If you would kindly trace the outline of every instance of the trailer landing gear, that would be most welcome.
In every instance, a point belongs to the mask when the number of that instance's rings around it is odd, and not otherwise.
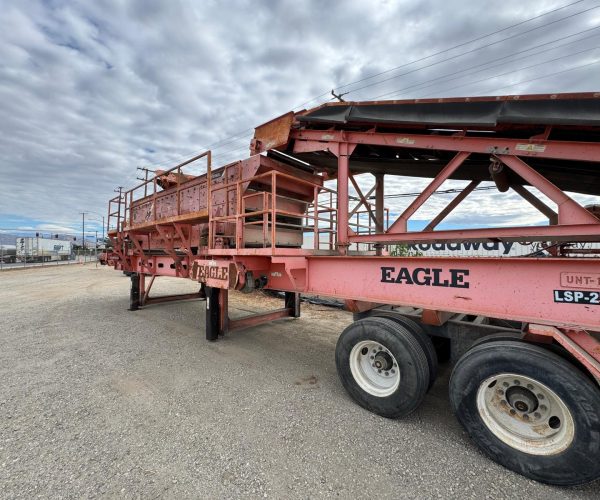
[[[457,363],[450,379],[450,400],[457,418],[478,446],[491,458],[505,467],[534,480],[555,485],[570,486],[589,482],[600,478],[600,392],[597,386],[572,364],[544,348],[518,341],[499,340],[480,344],[469,350]]]
[[[210,341],[214,341],[218,339],[219,335],[223,335],[228,331],[240,329],[258,325],[282,318],[287,318],[291,317],[296,318],[300,317],[300,294],[293,292],[285,292],[283,308],[263,313],[252,314],[238,319],[230,319],[228,312],[228,289],[222,289],[205,286],[206,300],[206,339]]]

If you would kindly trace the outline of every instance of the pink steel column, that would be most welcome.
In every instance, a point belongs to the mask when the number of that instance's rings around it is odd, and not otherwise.
[[[348,195],[349,163],[348,143],[339,143],[337,187],[337,245],[340,254],[345,255],[349,246],[348,237],[348,214],[349,210]]]
[[[384,174],[375,174],[375,196],[376,200],[375,204],[376,222],[375,227],[376,233],[381,234],[385,231],[385,216],[384,193]],[[380,244],[375,244],[376,255],[381,256],[383,252],[383,245],[379,243]]]

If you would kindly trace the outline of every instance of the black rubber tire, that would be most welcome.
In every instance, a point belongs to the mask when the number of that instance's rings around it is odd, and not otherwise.
[[[438,359],[436,351],[432,341],[423,328],[418,323],[411,319],[391,311],[373,309],[371,317],[378,317],[390,319],[407,329],[411,331],[423,349],[429,365],[429,372],[430,380],[427,390],[431,389],[437,379],[438,369]]]
[[[600,478],[600,389],[575,366],[557,355],[539,346],[512,340],[499,340],[481,344],[471,349],[457,362],[450,379],[450,403],[459,421],[480,449],[493,460],[511,470],[531,479],[544,483],[563,486],[573,486],[587,483]],[[488,378],[501,373],[516,373],[536,380],[552,389],[568,408],[574,421],[575,432],[573,440],[569,447],[562,452],[548,456],[528,454],[509,446],[494,435],[480,417],[476,400],[479,387]]]
[[[338,340],[335,355],[337,371],[343,386],[354,400],[362,407],[381,416],[388,418],[400,418],[408,415],[416,409],[421,403],[429,385],[429,365],[425,352],[413,333],[396,322],[386,318],[369,317],[354,322],[343,331]],[[350,354],[355,344],[365,340],[373,340],[383,345],[392,353],[398,364],[400,372],[400,383],[398,389],[392,394],[386,397],[380,397],[372,395],[362,389],[355,380],[350,369]]]
[[[521,332],[498,332],[489,334],[479,338],[473,342],[469,349],[472,349],[480,345],[491,342],[504,341],[508,341],[525,342],[523,339],[524,334]]]

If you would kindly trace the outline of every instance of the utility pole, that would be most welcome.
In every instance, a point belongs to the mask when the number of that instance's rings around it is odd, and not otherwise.
[[[81,212],[82,218],[82,242],[81,244],[82,250],[84,257],[84,263],[85,261],[85,214],[88,212]]]
[[[333,88],[331,91],[332,97],[338,99],[339,102],[345,102],[345,100],[343,98],[343,96],[349,93],[349,92],[337,94],[335,92]]]

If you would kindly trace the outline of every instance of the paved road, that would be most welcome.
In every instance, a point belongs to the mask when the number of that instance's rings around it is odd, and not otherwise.
[[[215,344],[203,341],[203,303],[191,302],[158,305],[128,313],[128,279],[109,269],[90,265],[32,269],[0,274],[0,497],[4,499],[41,497],[230,498],[240,497],[313,498],[337,496],[343,498],[598,498],[599,485],[567,490],[540,485],[514,474],[489,461],[477,451],[451,415],[446,390],[449,367],[442,367],[442,374],[416,414],[401,421],[386,420],[361,409],[348,398],[337,379],[334,363],[334,348],[338,333],[352,320],[348,313],[317,306],[305,306],[302,319],[283,321],[232,334]],[[232,296],[232,316],[271,306],[274,299]],[[155,283],[155,293],[183,293],[197,289],[191,281],[164,279]]]

